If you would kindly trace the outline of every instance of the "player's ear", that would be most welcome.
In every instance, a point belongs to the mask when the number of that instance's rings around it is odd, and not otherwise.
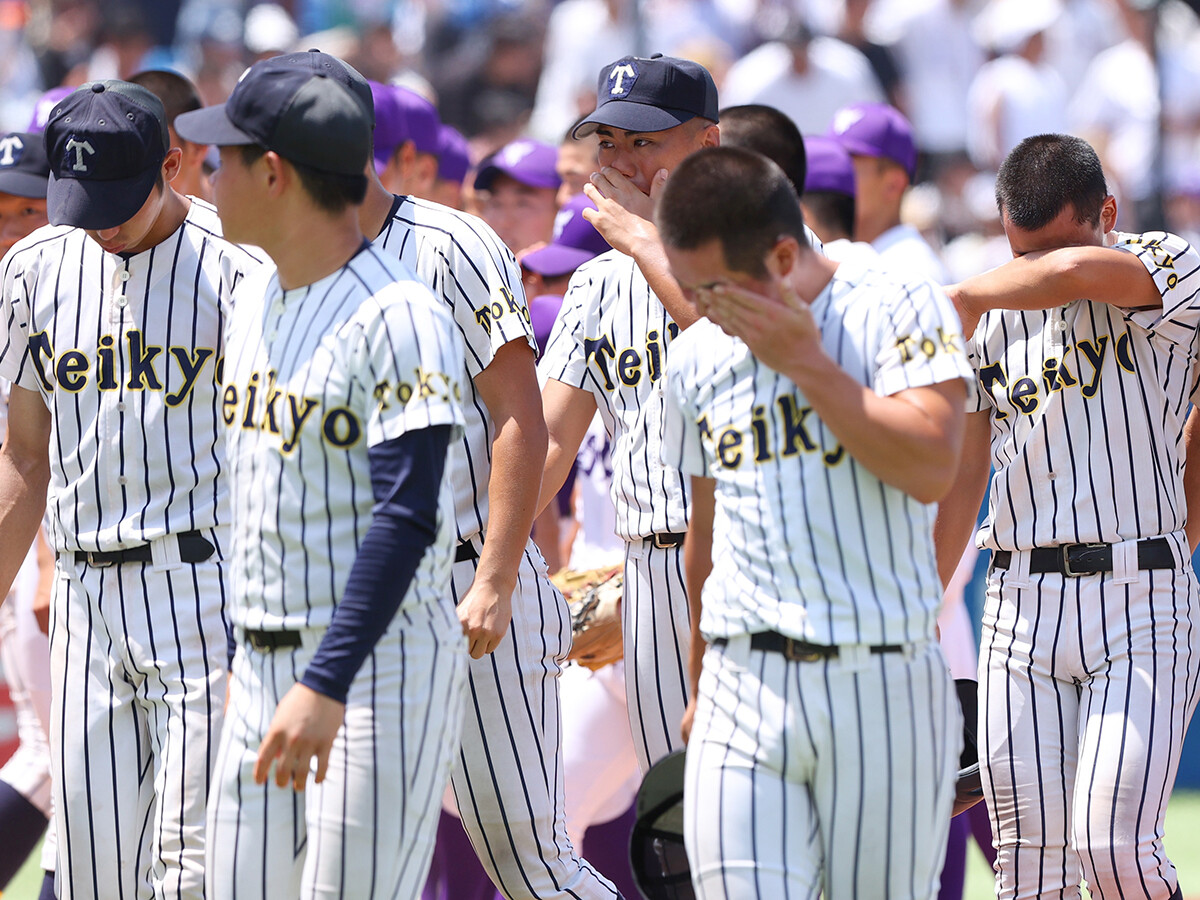
[[[177,147],[172,147],[168,152],[162,163],[162,175],[164,183],[169,183],[175,179],[181,170],[183,154],[181,150]]]
[[[787,277],[795,267],[799,257],[800,248],[795,238],[789,235],[781,235],[768,252],[764,260],[764,264],[771,275],[781,279]]]
[[[272,198],[278,197],[284,190],[290,182],[294,173],[277,153],[267,150],[260,159],[264,166],[265,187]]]
[[[1100,216],[1100,222],[1103,234],[1107,234],[1112,231],[1115,226],[1117,218],[1117,204],[1114,196],[1108,195],[1103,203]]]
[[[702,130],[700,145],[702,148],[719,146],[720,142],[719,126],[714,123],[710,123]]]

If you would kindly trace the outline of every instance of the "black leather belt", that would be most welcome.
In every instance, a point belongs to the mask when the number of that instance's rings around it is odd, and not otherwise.
[[[682,546],[686,537],[686,532],[666,532],[652,534],[648,539],[654,547],[661,549],[672,548]]]
[[[1030,560],[1029,573],[1034,574],[1056,573],[1069,577],[1109,572],[1113,571],[1112,554],[1112,545],[1107,543],[1069,544],[1053,547],[1035,548],[1029,552]],[[1160,537],[1138,541],[1137,547],[1138,570],[1174,569],[1177,565],[1169,540]],[[1007,569],[1011,567],[1012,555],[1011,551],[1001,550],[993,553],[993,564],[996,568]]]
[[[152,552],[150,543],[120,550],[96,552],[86,551],[76,551],[74,555],[75,561],[85,563],[94,567],[105,567],[135,562],[152,562]],[[199,531],[194,530],[178,534],[177,538],[179,547],[180,559],[183,563],[198,563],[207,560],[215,551],[213,544],[201,535]]]
[[[269,652],[283,648],[294,648],[302,646],[300,631],[284,630],[269,630],[243,629],[246,643],[256,650],[262,652]]]
[[[455,553],[455,563],[459,562],[478,559],[480,554],[471,541],[467,540],[458,544]]]
[[[750,647],[755,650],[782,653],[789,661],[804,662],[812,662],[837,658],[839,654],[839,646],[815,644],[792,638],[776,632],[770,631],[751,634]],[[905,651],[905,644],[872,645],[868,648],[870,653],[879,654]],[[724,646],[729,642],[724,638],[716,638],[711,642],[716,646]]]

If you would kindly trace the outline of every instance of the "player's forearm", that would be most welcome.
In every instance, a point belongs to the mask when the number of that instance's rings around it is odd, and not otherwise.
[[[939,575],[943,588],[948,586],[964,550],[972,534],[986,487],[990,465],[989,447],[990,435],[990,421],[988,412],[968,413],[964,435],[962,456],[954,483],[940,503],[934,527],[934,539]]]
[[[674,322],[683,330],[699,319],[699,315],[694,305],[688,301],[678,283],[672,274],[664,250],[655,230],[652,237],[637,244],[633,257],[650,287]]]
[[[546,381],[541,393],[541,402],[547,434],[547,445],[539,495],[537,502],[537,512],[541,513],[552,501],[565,482],[578,453],[584,437],[597,410],[595,398],[590,392],[551,378]]]
[[[837,438],[843,451],[885,483],[898,488],[923,503],[937,502],[950,488],[957,469],[963,434],[965,386],[958,381],[905,391],[893,396],[880,396],[854,379],[829,358],[817,342],[797,354],[797,362],[787,374],[801,389],[819,419]],[[836,448],[828,447],[825,453],[837,453]]]
[[[689,653],[689,678],[692,698],[697,696],[698,684],[702,668],[703,657],[707,645],[700,630],[700,622],[703,608],[702,601],[703,587],[712,571],[712,549],[713,539],[712,528],[715,506],[715,482],[711,479],[693,476],[691,480],[692,490],[692,514],[687,537],[684,544],[683,553],[685,584],[687,589],[691,631],[691,643]]]
[[[547,509],[563,486],[578,453],[578,444],[573,448],[561,442],[552,431],[548,435],[545,460],[536,507],[539,515]]]
[[[546,427],[536,406],[537,414],[497,421],[492,448],[492,466],[488,486],[488,522],[485,540],[476,575],[476,581],[485,581],[500,591],[511,593],[515,585],[521,558],[533,528],[547,447]]]
[[[0,544],[0,599],[6,596],[34,540],[45,509],[50,474],[47,462],[15,458],[8,453],[7,446],[0,448],[0,532],[4,537]]]
[[[1066,305],[1080,299],[1087,299],[1124,308],[1147,308],[1162,305],[1161,295],[1148,272],[1135,255],[1110,248],[1092,246],[1063,248],[1019,258],[997,268],[947,288],[947,293],[968,313],[977,317],[992,309],[1028,310],[1049,309]]]
[[[1183,483],[1187,515],[1185,527],[1190,549],[1194,553],[1200,542],[1200,409],[1193,407],[1186,422],[1184,433],[1186,457],[1183,478]]]

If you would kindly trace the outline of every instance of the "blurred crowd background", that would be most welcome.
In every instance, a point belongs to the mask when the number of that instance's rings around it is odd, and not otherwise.
[[[98,78],[126,77],[144,68],[173,68],[194,80],[206,105],[223,100],[249,62],[287,50],[317,47],[347,59],[371,79],[407,86],[433,99],[443,120],[467,135],[472,162],[521,135],[557,144],[573,122],[592,107],[599,68],[624,54],[661,52],[701,61],[715,75],[723,106],[762,102],[787,112],[806,135],[825,132],[836,109],[857,101],[887,100],[910,117],[922,156],[916,187],[906,196],[904,216],[940,249],[952,279],[976,272],[1005,253],[992,194],[992,174],[1009,149],[1026,134],[1069,130],[1096,145],[1123,211],[1118,226],[1125,230],[1167,227],[1194,240],[1200,236],[1200,0],[728,0],[287,0],[0,0],[0,127],[23,129],[42,91]]]

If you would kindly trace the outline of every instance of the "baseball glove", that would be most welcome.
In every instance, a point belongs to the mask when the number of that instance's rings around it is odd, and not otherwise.
[[[623,567],[619,565],[578,572],[564,570],[551,578],[568,601],[571,616],[573,640],[568,658],[594,671],[621,659],[623,655],[621,613],[620,606],[623,582]]]

